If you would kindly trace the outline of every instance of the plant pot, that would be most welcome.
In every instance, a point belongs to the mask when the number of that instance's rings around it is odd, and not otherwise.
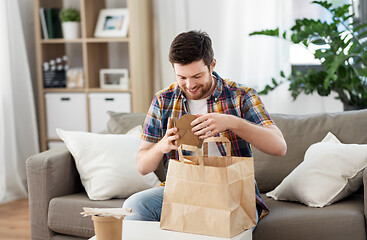
[[[63,35],[64,39],[76,39],[80,37],[80,22],[64,22],[62,23],[62,27]]]
[[[357,110],[367,109],[367,106],[357,106],[345,104],[343,104],[344,107],[344,111],[348,111]]]

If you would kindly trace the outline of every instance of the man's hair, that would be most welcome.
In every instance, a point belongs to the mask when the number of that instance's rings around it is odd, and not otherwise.
[[[190,31],[188,32],[184,32],[178,35],[173,41],[170,48],[169,56],[169,60],[172,65],[176,63],[184,65],[201,60],[202,59],[209,69],[214,57],[214,53],[212,47],[212,42],[209,36],[206,32],[196,31]]]

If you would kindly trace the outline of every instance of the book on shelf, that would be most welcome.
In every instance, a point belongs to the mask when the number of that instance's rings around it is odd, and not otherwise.
[[[49,39],[47,27],[46,22],[44,11],[44,9],[42,8],[39,9],[40,18],[41,26],[43,37],[43,39]]]
[[[41,8],[40,10],[40,14],[42,29],[43,34],[44,38],[45,39],[62,38],[61,22],[59,18],[60,9],[58,8]]]

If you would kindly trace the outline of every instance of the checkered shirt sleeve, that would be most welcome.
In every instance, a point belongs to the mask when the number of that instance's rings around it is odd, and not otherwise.
[[[144,127],[143,132],[141,136],[141,139],[149,142],[156,143],[162,138],[161,134],[162,122],[162,114],[161,105],[157,95],[156,95],[152,101],[151,105],[147,114],[147,116],[144,123]]]

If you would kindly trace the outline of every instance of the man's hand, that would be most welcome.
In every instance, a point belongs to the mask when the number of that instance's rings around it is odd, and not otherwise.
[[[157,143],[157,147],[162,154],[164,154],[169,152],[172,150],[176,150],[178,149],[176,140],[177,141],[179,139],[179,135],[176,134],[178,130],[177,128],[173,127],[172,120],[170,117],[168,120],[168,123],[167,130],[163,138]]]
[[[198,135],[200,139],[206,139],[226,130],[231,130],[235,134],[263,152],[273,155],[279,156],[283,156],[286,154],[287,146],[283,136],[281,132],[276,125],[263,126],[254,124],[246,120],[233,115],[213,113],[199,115],[195,115],[199,117],[190,124],[195,127],[191,128],[195,135]]]
[[[170,118],[169,117],[168,122],[167,130],[164,137],[157,143],[153,143],[145,141],[143,141],[138,152],[137,157],[137,168],[139,172],[143,175],[147,174],[156,170],[164,154],[169,152],[172,150],[177,150],[178,148],[176,144],[177,139],[179,139],[179,135],[176,134],[178,130],[174,128]]]
[[[209,113],[207,114],[198,114],[196,115],[198,118],[191,122],[191,126],[195,126],[192,129],[195,135],[198,135],[200,139],[205,139],[213,136],[228,129],[229,129],[229,120],[231,117],[231,115],[214,113]]]

